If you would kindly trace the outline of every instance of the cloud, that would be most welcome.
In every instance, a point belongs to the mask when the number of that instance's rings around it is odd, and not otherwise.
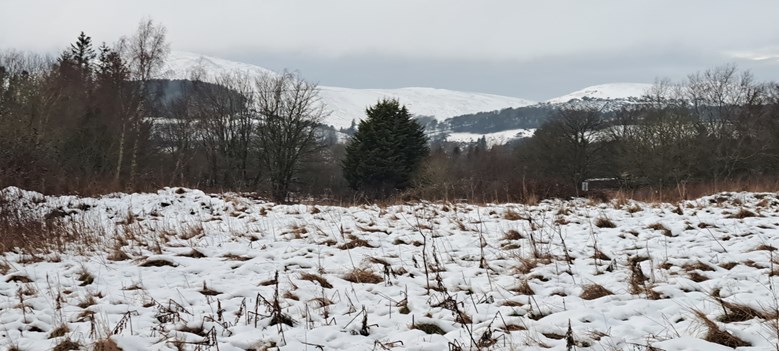
[[[385,87],[424,86],[486,92],[543,100],[591,85],[612,82],[652,82],[655,77],[683,78],[687,74],[731,61],[753,70],[760,79],[779,79],[776,63],[779,58],[779,21],[775,20],[779,2],[754,0],[664,0],[642,1],[606,0],[591,1],[571,0],[527,1],[505,0],[400,0],[386,1],[364,0],[235,0],[219,2],[200,0],[71,1],[51,0],[0,1],[0,50],[10,48],[58,53],[84,31],[97,42],[112,42],[133,32],[141,18],[150,17],[167,27],[171,48],[248,62],[274,69],[299,69],[306,77],[325,85],[356,87]]]
[[[728,55],[734,58],[740,60],[761,61],[779,61],[779,48],[775,47],[768,47],[766,48],[762,48],[749,51],[731,52]]]
[[[146,0],[119,2],[93,1],[31,1],[3,2],[0,9],[0,32],[13,34],[0,36],[0,47],[18,47],[34,49],[64,47],[83,30],[99,41],[112,41],[132,31],[140,18],[150,16],[166,25],[174,48],[191,51],[260,51],[334,58],[352,55],[372,55],[408,58],[507,61],[527,61],[562,55],[586,56],[605,51],[633,50],[645,46],[665,45],[733,50],[775,42],[779,27],[772,14],[779,12],[779,2],[691,0],[682,2],[667,0],[644,2],[605,0],[595,2],[571,0],[541,1],[488,0],[476,1],[450,0],[395,0],[390,2],[363,0],[232,1],[218,2],[200,0],[182,1],[154,1]]]

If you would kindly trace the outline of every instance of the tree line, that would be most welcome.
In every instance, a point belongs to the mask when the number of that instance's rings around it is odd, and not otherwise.
[[[682,82],[659,81],[637,104],[625,104],[618,110],[540,107],[520,123],[541,124],[533,137],[506,145],[488,146],[485,140],[469,145],[426,140],[423,129],[401,102],[385,99],[367,108],[363,121],[349,129],[355,134],[346,142],[332,129],[324,126],[328,108],[320,100],[317,86],[291,71],[255,77],[234,73],[213,77],[195,69],[188,80],[166,81],[161,71],[169,50],[164,26],[144,19],[133,34],[97,47],[84,32],[56,58],[13,51],[0,52],[0,186],[14,185],[48,193],[103,193],[117,191],[150,191],[165,186],[187,186],[216,191],[255,191],[280,202],[305,198],[344,200],[398,196],[431,199],[489,201],[526,201],[532,198],[579,195],[579,184],[588,178],[614,178],[625,188],[668,187],[697,182],[723,183],[748,178],[776,179],[779,168],[779,88],[776,83],[758,83],[750,73],[729,65],[692,74]],[[485,119],[485,131],[496,127]]]
[[[465,153],[458,145],[441,144],[433,149],[429,191],[450,198],[475,199],[485,201],[524,201],[530,198],[582,196],[581,185],[583,181],[594,178],[614,180],[609,188],[634,191],[672,189],[685,198],[685,187],[705,184],[713,191],[732,190],[732,184],[760,181],[775,190],[779,182],[779,87],[775,82],[757,82],[749,71],[740,70],[734,65],[725,65],[688,75],[687,79],[677,82],[659,80],[642,98],[612,110],[593,108],[560,108],[536,130],[534,136],[514,144],[487,148],[484,144],[470,147]]]

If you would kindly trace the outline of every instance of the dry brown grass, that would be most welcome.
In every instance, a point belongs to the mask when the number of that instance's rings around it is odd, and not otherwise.
[[[702,311],[694,310],[693,312],[696,318],[703,323],[706,328],[706,334],[703,339],[710,342],[733,348],[751,346],[751,344],[720,328],[716,323],[708,318]]]
[[[663,235],[668,237],[672,237],[672,231],[664,225],[660,223],[656,223],[649,225],[647,228],[662,232]]]
[[[506,209],[503,215],[504,219],[513,221],[520,220],[524,219],[524,217],[519,214],[516,210],[509,208],[507,209]]]
[[[364,247],[373,248],[373,246],[369,244],[366,240],[361,239],[353,235],[349,235],[349,241],[339,246],[339,248],[343,250],[352,249],[358,247]]]
[[[225,254],[221,257],[227,260],[240,261],[247,261],[251,259],[251,257],[238,255],[236,254],[229,253]]]
[[[4,260],[5,261],[0,262],[0,275],[5,275],[9,273],[7,272],[10,272],[12,268],[11,264]]]
[[[200,293],[206,296],[215,296],[221,294],[221,292],[213,289],[207,286],[206,282],[204,280],[203,285],[201,290],[199,290]]]
[[[717,301],[723,309],[724,314],[718,318],[718,321],[727,323],[736,322],[742,322],[757,318],[766,320],[778,318],[777,317],[776,313],[767,312],[756,309],[748,305],[744,304],[728,302],[720,298],[716,298]]]
[[[773,246],[768,244],[761,244],[753,249],[753,251],[770,251],[772,252],[777,250],[778,249]]]
[[[33,282],[30,278],[24,275],[18,274],[14,274],[6,279],[6,282],[9,282],[26,283],[24,284]]]
[[[410,329],[414,329],[422,331],[426,333],[427,334],[434,334],[445,335],[446,333],[444,330],[437,325],[432,323],[416,323],[410,327],[412,328]]]
[[[757,215],[753,212],[743,208],[740,208],[737,212],[728,216],[727,217],[727,218],[736,219],[742,219],[750,217],[756,217]]]
[[[178,256],[194,258],[201,258],[208,257],[197,249],[191,249],[190,252],[179,254]]]
[[[161,258],[151,258],[153,259],[148,259],[141,263],[140,266],[143,267],[161,267],[168,266],[175,267],[176,265],[175,263],[169,260]]]
[[[606,217],[599,217],[595,219],[594,225],[599,228],[616,228],[616,224],[610,219]]]
[[[14,201],[0,200],[0,254],[16,249],[31,254],[38,253],[42,254],[63,252],[67,248],[72,248],[84,251],[94,251],[97,245],[106,235],[101,226],[92,227],[84,220],[68,220],[68,214],[60,210],[53,210],[49,215],[42,217],[37,217],[33,215],[24,215],[14,208]]]
[[[596,249],[592,257],[592,258],[605,261],[610,261],[611,259],[610,257],[601,251],[597,249]]]
[[[688,273],[688,275],[689,279],[695,282],[701,282],[709,280],[710,278],[696,271],[693,271]]]
[[[105,338],[107,339],[101,339],[95,342],[94,345],[94,351],[119,351],[123,350],[116,344],[116,342],[109,338]]]
[[[516,287],[510,289],[510,291],[514,292],[521,295],[526,295],[530,296],[535,295],[535,294],[534,290],[530,287],[528,279],[521,279],[518,283]]]
[[[131,258],[128,254],[123,251],[121,247],[118,246],[113,248],[111,252],[107,255],[106,259],[110,260],[111,261],[122,261],[127,260]]]
[[[630,273],[629,286],[629,290],[631,294],[638,294],[642,292],[646,292],[646,283],[648,279],[644,274],[640,266],[640,258],[632,257],[629,260]]]
[[[520,274],[528,274],[536,267],[541,263],[541,260],[533,258],[525,258],[521,257],[517,260],[519,260],[519,265],[515,266],[514,270]]]
[[[55,328],[50,332],[48,336],[50,339],[65,336],[70,330],[67,325],[63,324]]]
[[[323,277],[319,275],[310,273],[302,272],[299,279],[316,282],[322,287],[325,288],[333,288],[332,284],[331,284]]]
[[[77,342],[69,339],[65,339],[56,345],[52,350],[53,351],[64,351],[79,350],[81,349],[81,345]]]
[[[525,238],[518,231],[511,229],[504,233],[503,240],[519,240]]]
[[[631,190],[627,193],[629,198],[639,201],[650,203],[658,203],[662,202],[671,203],[676,203],[681,201],[699,198],[705,196],[722,192],[735,191],[760,192],[776,192],[779,188],[779,180],[771,177],[750,177],[747,179],[741,180],[694,182],[696,183],[689,182],[675,186],[661,187],[654,187],[650,186]]]
[[[687,263],[682,266],[682,270],[683,269],[688,272],[697,270],[700,271],[715,271],[716,269],[712,267],[712,266],[701,261],[697,261],[693,263]]]
[[[344,280],[349,281],[353,283],[359,283],[376,284],[380,283],[384,281],[382,277],[378,275],[369,269],[356,268],[349,272],[342,277]]]
[[[98,303],[97,302],[94,296],[92,295],[87,295],[78,303],[78,307],[79,307],[83,309],[94,305]]]
[[[601,285],[594,283],[588,284],[582,287],[583,290],[580,296],[583,299],[587,300],[591,300],[599,298],[606,296],[613,295],[613,292],[612,292]]]

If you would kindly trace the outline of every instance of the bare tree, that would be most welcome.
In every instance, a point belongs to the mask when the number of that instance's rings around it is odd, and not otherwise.
[[[729,177],[748,160],[757,157],[756,149],[749,143],[750,135],[762,107],[765,94],[763,86],[755,82],[750,71],[739,71],[737,67],[731,64],[718,67],[689,75],[686,84],[680,87],[680,97],[690,103],[692,112],[698,119],[698,127],[701,138],[706,141],[700,151],[701,158],[709,158],[711,162],[708,166],[715,181]]]
[[[305,81],[298,75],[286,71],[278,75],[266,75],[255,80],[256,108],[259,118],[255,129],[260,161],[269,173],[273,200],[281,202],[285,201],[298,171],[305,157],[313,154],[321,144],[321,135],[317,127],[326,116],[324,106],[319,97],[317,85]]]
[[[252,134],[254,127],[254,116],[251,109],[253,100],[254,82],[247,76],[236,73],[216,77],[213,84],[197,82],[193,85],[196,98],[195,109],[199,124],[200,138],[203,144],[210,167],[210,181],[229,186],[235,186],[238,179],[243,186],[249,179],[248,173]]]
[[[143,127],[143,118],[148,111],[147,100],[150,96],[149,91],[149,80],[153,79],[163,65],[170,50],[169,45],[166,41],[166,28],[160,24],[156,24],[150,19],[144,19],[139,24],[135,33],[129,38],[123,37],[118,41],[116,51],[122,54],[130,73],[130,78],[136,82],[131,85],[133,94],[128,94],[122,103],[123,109],[121,120],[121,128],[115,177],[115,182],[119,181],[125,156],[128,137],[132,137],[132,142],[130,166],[130,187],[134,183],[137,172],[137,160],[141,134]]]
[[[561,178],[577,189],[580,182],[601,172],[605,172],[608,165],[605,150],[608,141],[603,129],[607,126],[600,111],[595,109],[563,109],[538,129],[530,142],[531,159],[544,175]]]

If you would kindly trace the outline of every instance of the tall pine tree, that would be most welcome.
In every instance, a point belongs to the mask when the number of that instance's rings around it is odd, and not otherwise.
[[[410,114],[405,106],[401,106],[397,100],[385,99],[370,107],[366,110],[367,118],[359,123],[359,127],[346,149],[346,156],[342,166],[345,178],[353,189],[363,191],[378,196],[388,196],[392,191],[407,189],[411,184],[412,178],[418,170],[423,160],[428,155],[429,150],[422,126],[412,119]]]

